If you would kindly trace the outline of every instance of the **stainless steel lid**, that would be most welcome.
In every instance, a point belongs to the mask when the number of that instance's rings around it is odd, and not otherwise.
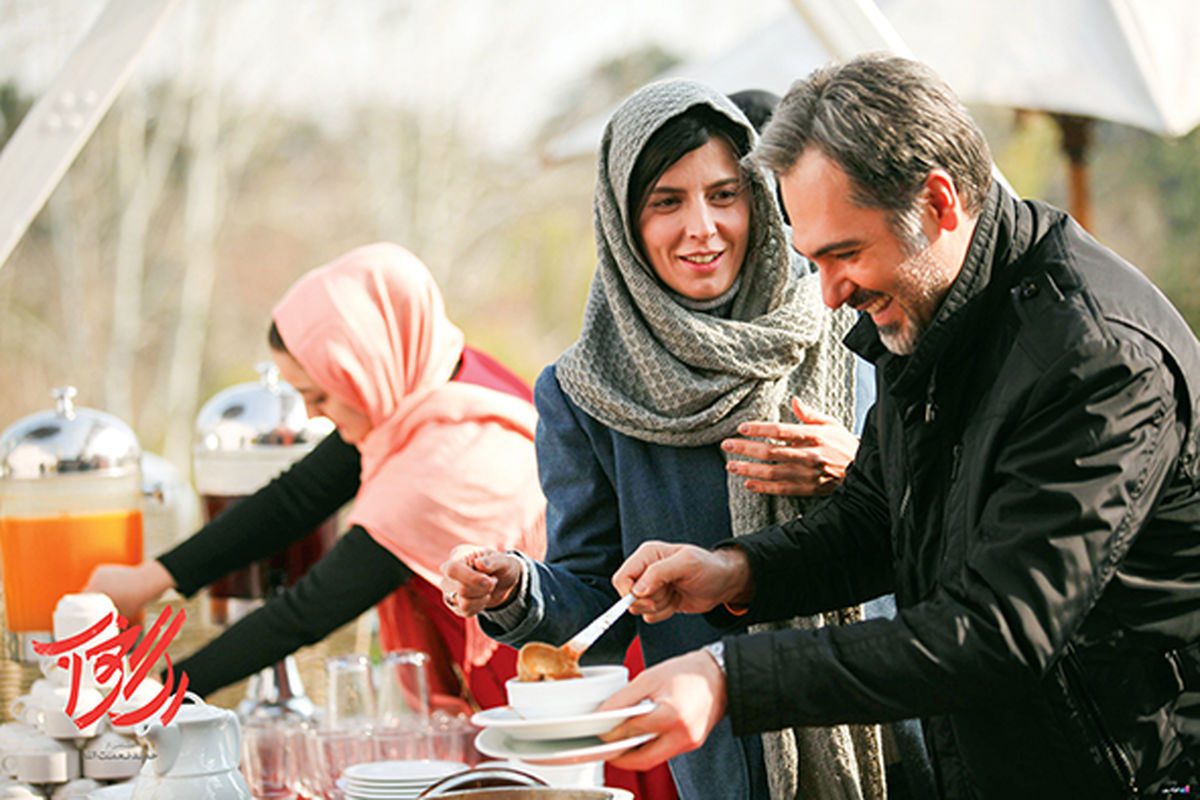
[[[92,409],[75,406],[73,400],[77,392],[72,386],[54,388],[51,393],[56,402],[55,410],[34,413],[17,421],[0,435],[0,479],[41,479],[69,473],[87,473],[113,475],[136,473],[139,469],[140,449],[136,435],[128,425],[112,415]]]
[[[280,380],[277,367],[272,362],[261,362],[255,367],[260,377],[259,381],[234,385],[214,395],[201,409],[196,419],[194,453],[226,453],[274,447],[294,447],[309,449],[333,430],[332,422],[323,418],[309,420],[301,396],[288,384]]]

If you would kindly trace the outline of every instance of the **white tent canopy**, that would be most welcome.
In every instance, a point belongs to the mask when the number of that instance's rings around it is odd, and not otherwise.
[[[881,14],[873,0],[792,0],[800,13],[788,12],[715,57],[684,62],[660,76],[662,80],[677,77],[699,81],[727,94],[746,89],[761,89],[783,94],[792,82],[831,60],[870,50],[887,50],[908,55],[908,49]],[[604,126],[615,107],[573,128],[548,144],[545,154],[552,160],[560,160],[591,153],[598,147]]]
[[[663,74],[660,78],[684,77],[704,83],[726,94],[745,89],[764,89],[782,94],[793,76],[803,75],[834,57],[813,34],[804,20],[794,13],[790,13],[751,36],[756,48],[751,50],[740,44],[711,60],[702,62],[687,62]],[[611,114],[611,110],[588,120],[549,143],[545,154],[554,161],[594,152],[600,141],[604,126]]]
[[[933,66],[965,102],[1042,110],[1116,121],[1168,136],[1183,135],[1200,123],[1200,0],[874,0],[794,0],[799,13],[787,12],[716,57],[685,62],[662,77],[690,77],[727,93],[756,87],[782,94],[790,84],[827,61],[878,48],[909,54]],[[547,155],[556,159],[591,151],[598,145],[606,114],[571,131],[551,144]]]
[[[1200,124],[1200,2],[1187,0],[1033,0],[878,0],[879,7],[915,54],[938,71],[966,102],[1043,110],[1115,121],[1167,136],[1181,136]]]

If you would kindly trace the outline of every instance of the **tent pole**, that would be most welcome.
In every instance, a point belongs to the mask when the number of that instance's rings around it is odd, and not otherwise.
[[[41,98],[33,105],[0,153],[0,233],[0,267],[5,261],[88,139],[131,74],[139,57],[178,0],[110,0]]]
[[[1068,202],[1071,215],[1087,230],[1092,230],[1092,212],[1090,199],[1089,172],[1087,160],[1088,150],[1092,140],[1092,118],[1066,114],[1052,114],[1061,134],[1061,147],[1068,160]]]

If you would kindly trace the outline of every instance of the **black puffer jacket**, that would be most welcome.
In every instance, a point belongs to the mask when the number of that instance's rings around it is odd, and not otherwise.
[[[880,391],[853,468],[839,492],[800,521],[737,540],[750,556],[757,588],[749,622],[848,606],[885,591],[896,591],[900,616],[838,628],[730,638],[727,642],[729,712],[737,734],[789,726],[923,717],[943,795],[950,798],[1125,797],[1200,788],[1200,483],[1197,476],[1200,344],[1171,305],[1139,272],[1099,245],[1063,213],[1039,203],[1015,201],[994,189],[980,218],[963,270],[913,355],[899,358],[884,351],[868,319],[851,332],[846,342],[877,364]]]

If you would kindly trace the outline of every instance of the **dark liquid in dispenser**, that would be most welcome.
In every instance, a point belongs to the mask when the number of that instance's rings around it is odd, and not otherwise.
[[[334,545],[336,538],[336,517],[331,516],[317,528],[282,551],[223,577],[209,586],[210,598],[266,599],[274,588],[293,585]],[[206,521],[211,520],[235,503],[241,500],[244,496],[208,495],[201,495]]]

